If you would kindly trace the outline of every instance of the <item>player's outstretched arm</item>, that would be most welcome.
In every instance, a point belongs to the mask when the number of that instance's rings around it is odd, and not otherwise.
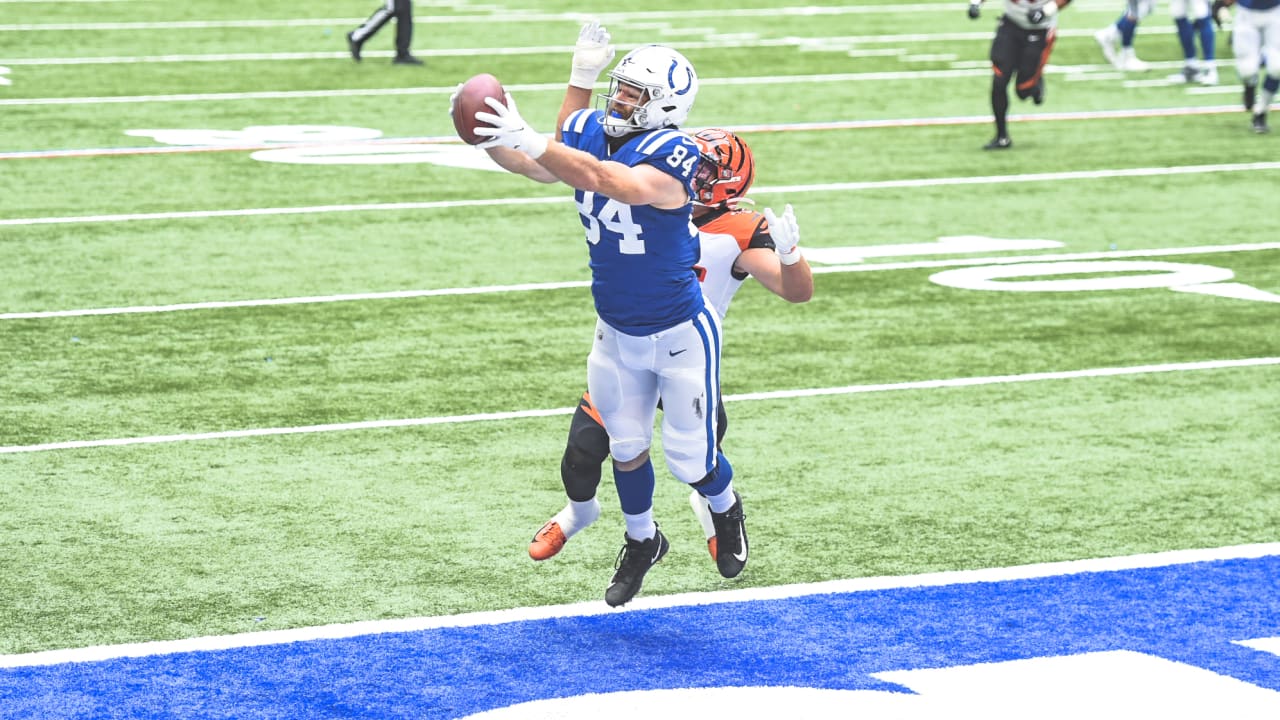
[[[814,288],[811,268],[799,248],[799,229],[792,207],[789,203],[779,217],[770,208],[763,211],[768,227],[768,231],[774,242],[775,250],[771,251],[763,248],[750,248],[741,254],[735,264],[741,269],[749,273],[770,291],[789,302],[796,303],[806,302],[812,298]]]
[[[683,182],[649,165],[630,166],[611,161],[602,161],[589,154],[550,139],[534,130],[520,115],[513,99],[508,92],[505,105],[493,97],[484,101],[494,112],[477,112],[476,119],[482,123],[475,132],[490,139],[478,146],[487,149],[500,164],[505,161],[493,153],[495,149],[508,148],[526,155],[556,178],[577,189],[602,194],[619,202],[631,205],[649,205],[669,209],[685,207],[690,199]],[[528,176],[537,178],[528,172],[522,172]]]
[[[481,123],[490,123],[490,127],[480,124],[475,131],[476,135],[491,138],[477,146],[486,150],[494,161],[508,171],[528,177],[539,182],[552,183],[561,180],[535,160],[545,151],[549,140],[527,124],[519,114],[512,96],[506,93],[506,106],[494,98],[487,98],[486,103],[499,114],[476,112],[476,119]]]

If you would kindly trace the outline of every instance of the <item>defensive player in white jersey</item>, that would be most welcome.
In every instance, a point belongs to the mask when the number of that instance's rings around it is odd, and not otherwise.
[[[1270,131],[1266,120],[1267,113],[1280,87],[1280,0],[1215,0],[1213,7],[1213,18],[1220,23],[1226,7],[1238,5],[1232,31],[1232,45],[1237,71],[1244,85],[1243,99],[1245,108],[1252,115],[1252,130],[1261,135]],[[1265,78],[1262,82],[1262,92],[1258,93],[1259,75],[1265,65]]]
[[[1057,12],[1072,0],[1004,0],[1004,13],[1000,18],[990,51],[993,73],[991,100],[997,136],[983,147],[987,150],[1003,150],[1013,146],[1006,127],[1009,102],[1007,88],[1016,75],[1015,92],[1020,100],[1032,99],[1036,105],[1043,104],[1045,94],[1044,69],[1057,38]],[[969,0],[969,18],[979,18],[982,0]]]
[[[754,180],[755,168],[752,151],[740,137],[728,130],[706,129],[693,135],[702,156],[695,182],[697,194],[692,218],[700,233],[701,255],[697,267],[706,299],[723,320],[734,295],[748,277],[754,277],[769,290],[791,303],[806,303],[813,295],[813,281],[810,267],[798,247],[799,231],[790,204],[779,218],[769,208],[762,213],[738,207]],[[595,521],[601,510],[596,495],[601,478],[601,465],[609,454],[609,440],[588,393],[583,394],[571,422],[568,439],[561,463],[561,479],[569,502],[534,535],[528,554],[535,560],[545,560],[559,553],[569,538]],[[711,557],[717,558],[715,519],[695,485],[689,499],[704,528]],[[728,422],[721,404],[717,442],[722,441]]]
[[[733,468],[716,446],[721,329],[718,314],[707,305],[693,268],[699,256],[698,235],[691,221],[695,173],[700,159],[695,142],[678,127],[687,119],[698,90],[697,72],[683,55],[667,46],[646,45],[627,53],[610,72],[611,84],[601,109],[570,112],[551,141],[523,120],[511,95],[486,101],[492,112],[476,112],[477,134],[491,138],[481,145],[501,167],[540,182],[564,182],[572,187],[589,249],[593,299],[598,317],[587,369],[588,390],[609,434],[615,482],[626,523],[624,543],[604,600],[613,607],[626,603],[639,591],[646,572],[666,554],[670,545],[653,518],[654,468],[649,454],[658,399],[663,398],[662,442],[668,468],[680,481],[700,488],[720,522],[718,569],[724,577],[735,577],[746,564],[747,550],[742,500],[732,486]]]

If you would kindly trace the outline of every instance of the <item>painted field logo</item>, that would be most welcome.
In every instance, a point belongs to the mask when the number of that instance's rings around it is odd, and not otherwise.
[[[1100,260],[1068,262],[1034,262],[961,268],[936,273],[929,278],[933,283],[960,289],[1023,292],[1080,292],[1164,288],[1177,291],[1264,302],[1280,302],[1280,296],[1239,283],[1229,282],[1235,275],[1230,269],[1200,264],[1147,261]],[[1094,277],[1080,277],[1045,279],[1065,275]]]
[[[239,130],[197,129],[138,129],[125,131],[128,136],[149,137],[161,143],[180,146],[229,147],[256,149],[249,157],[263,162],[316,165],[380,165],[425,163],[462,169],[504,172],[485,152],[453,142],[420,142],[405,140],[383,140],[381,130],[360,127],[315,125],[277,125],[273,126],[252,126]]]

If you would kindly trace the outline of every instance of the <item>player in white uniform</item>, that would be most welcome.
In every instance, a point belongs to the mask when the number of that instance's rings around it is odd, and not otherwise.
[[[639,591],[645,575],[666,553],[670,545],[652,516],[655,473],[649,452],[659,397],[667,400],[662,422],[662,441],[667,466],[679,481],[696,487],[707,497],[716,520],[719,574],[734,578],[746,566],[747,550],[743,504],[732,483],[733,468],[716,444],[721,330],[718,314],[707,306],[693,269],[698,257],[698,233],[691,223],[694,174],[699,162],[697,146],[679,127],[688,117],[698,90],[697,73],[685,57],[671,48],[650,44],[631,51],[610,71],[611,83],[601,109],[569,112],[553,141],[535,130],[520,115],[512,98],[485,100],[492,112],[476,112],[477,134],[490,138],[481,145],[501,167],[541,182],[563,182],[575,188],[575,199],[589,249],[593,299],[598,318],[587,366],[588,390],[609,434],[615,481],[626,524],[625,540],[604,598],[611,607],[625,604]],[[575,66],[571,84],[580,76]]]
[[[754,277],[769,290],[792,303],[808,302],[813,293],[812,271],[798,248],[799,231],[789,204],[780,218],[768,210],[761,213],[738,207],[754,180],[754,160],[748,145],[732,132],[708,128],[693,136],[700,149],[701,160],[695,185],[698,194],[692,220],[699,230],[702,251],[696,268],[706,299],[723,320],[734,295],[748,277]],[[595,521],[601,512],[596,494],[601,478],[601,465],[609,454],[608,438],[588,393],[583,394],[572,420],[561,467],[561,478],[569,503],[538,530],[529,546],[529,556],[535,560],[545,560],[559,553],[569,538]],[[709,551],[714,559],[718,554],[714,521],[705,500],[695,487],[689,498],[706,531]],[[721,405],[717,442],[722,441],[728,422]]]
[[[1220,22],[1227,6],[1238,5],[1232,31],[1232,45],[1237,71],[1244,85],[1244,107],[1252,116],[1252,128],[1255,133],[1262,134],[1269,132],[1266,115],[1280,87],[1280,0],[1214,0],[1213,15],[1216,22]],[[1263,91],[1258,94],[1259,74],[1265,65],[1265,78],[1261,83]]]

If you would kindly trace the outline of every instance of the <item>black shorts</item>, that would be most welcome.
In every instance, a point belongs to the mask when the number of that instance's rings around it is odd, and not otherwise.
[[[1046,64],[1056,37],[1056,28],[1028,30],[1001,16],[990,52],[990,59],[997,74],[1009,80],[1016,76],[1019,89],[1028,88],[1036,84]]]

